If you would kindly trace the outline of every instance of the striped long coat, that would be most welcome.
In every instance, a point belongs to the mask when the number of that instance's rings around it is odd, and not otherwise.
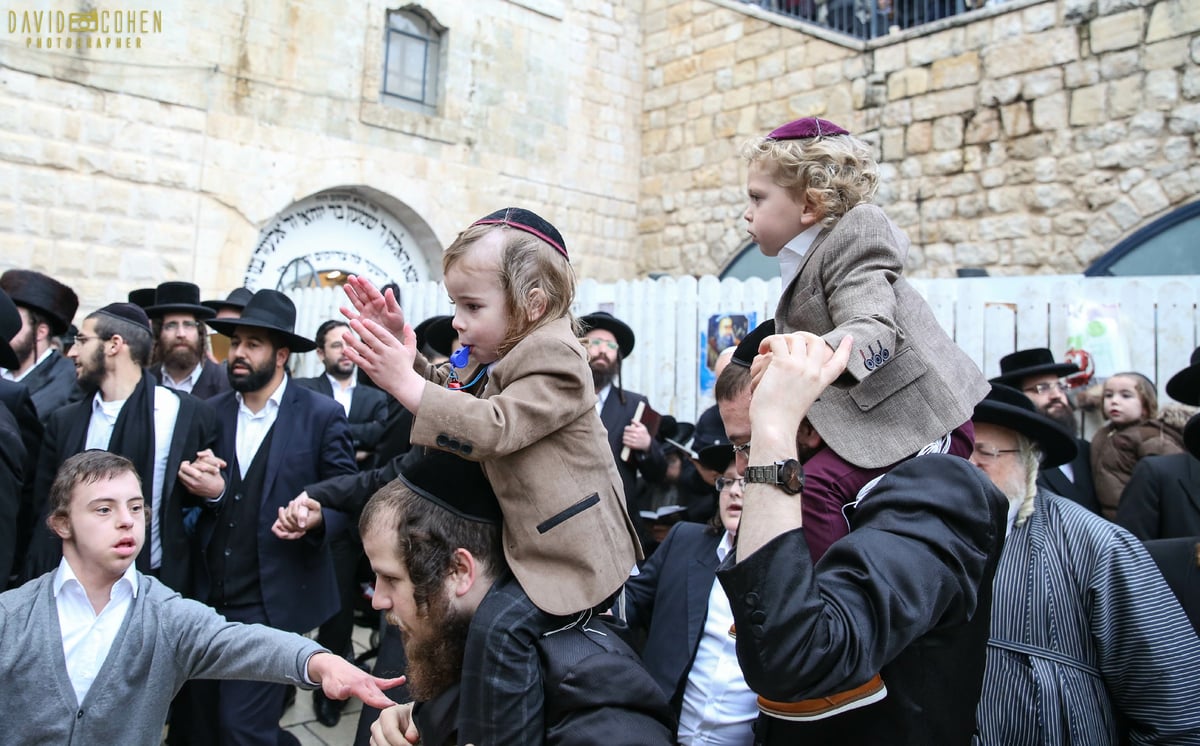
[[[993,584],[992,623],[982,697],[977,712],[981,744],[1004,746],[1079,744],[1106,746],[1119,744],[1117,714],[1124,718],[1131,744],[1200,744],[1200,688],[1195,684],[1200,665],[1200,641],[1148,553],[1134,536],[1067,499],[1039,489],[1033,513],[1024,525],[1012,529],[1005,544]]]

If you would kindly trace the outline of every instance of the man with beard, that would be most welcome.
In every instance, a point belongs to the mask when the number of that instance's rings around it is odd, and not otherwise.
[[[607,312],[599,311],[579,318],[586,331],[583,337],[598,399],[597,410],[608,433],[610,446],[621,477],[628,509],[631,515],[638,515],[633,501],[638,492],[638,477],[656,484],[665,478],[667,466],[662,447],[642,423],[633,419],[640,402],[650,406],[645,396],[623,389],[620,378],[621,362],[631,353],[635,343],[635,335],[630,327]],[[630,450],[630,457],[623,461],[620,455],[627,446]],[[643,535],[643,545],[648,546],[651,541],[649,535]]]
[[[228,378],[222,366],[207,358],[207,330],[204,321],[216,315],[214,311],[200,304],[198,286],[188,282],[165,282],[156,287],[154,304],[144,309],[152,321],[157,342],[155,358],[162,364],[152,369],[156,379],[168,388],[189,393],[198,398],[206,400],[229,389]]]
[[[1200,741],[1200,692],[1194,685],[1195,672],[1200,666],[1200,640],[1150,556],[1133,535],[1076,504],[1051,493],[1037,483],[1038,469],[1069,461],[1075,454],[1074,435],[1036,411],[1034,404],[1017,390],[998,384],[974,411],[976,443],[972,459],[1009,498],[1009,531],[995,576],[983,693],[977,711],[979,743],[1009,746],[1076,744],[1112,746],[1123,743],[1194,744]]]
[[[329,320],[320,325],[315,338],[317,355],[327,371],[323,376],[296,379],[297,384],[335,400],[341,405],[347,416],[356,459],[361,469],[374,468],[374,452],[383,434],[387,418],[388,396],[380,389],[358,384],[356,367],[345,354],[345,346],[342,335],[348,327],[345,321]],[[331,548],[341,599],[341,608],[335,616],[321,625],[318,637],[319,644],[339,654],[354,657],[351,642],[354,623],[354,605],[359,592],[357,570],[364,551],[355,531],[349,530],[331,539]],[[313,689],[314,711],[319,722],[328,727],[335,727],[340,720],[345,701],[328,699],[321,689]]]
[[[377,579],[373,602],[401,632],[408,661],[407,682],[419,705],[398,705],[385,711],[372,727],[372,744],[456,744],[459,727],[458,694],[463,664],[483,655],[481,648],[493,629],[516,622],[522,606],[511,602],[522,593],[507,565],[501,545],[501,515],[498,502],[479,465],[438,450],[410,463],[398,478],[374,495],[364,509],[359,523],[364,545]],[[673,723],[665,698],[634,653],[597,619],[545,635],[535,643],[539,655],[521,657],[538,663],[505,672],[505,679],[522,683],[533,708],[544,712],[544,741],[522,744],[605,744],[648,746],[672,743]],[[473,713],[477,717],[505,718],[505,712]],[[476,613],[484,603],[500,614]]]
[[[78,394],[74,366],[52,347],[52,338],[67,331],[78,308],[78,298],[72,289],[48,276],[34,271],[12,269],[0,276],[0,288],[9,295],[18,308],[22,322],[21,330],[10,340],[18,361],[16,366],[0,371],[0,378],[24,384],[28,390],[43,425],[58,408],[75,399]]]
[[[197,579],[198,596],[231,621],[264,624],[302,634],[322,624],[338,610],[340,602],[328,541],[345,523],[343,515],[330,510],[313,518],[307,533],[293,541],[274,536],[270,529],[280,511],[304,486],[337,475],[356,472],[348,424],[341,405],[291,382],[285,368],[291,353],[312,351],[316,344],[294,333],[296,311],[291,299],[275,290],[260,290],[249,300],[238,319],[213,319],[209,325],[230,339],[228,378],[232,389],[208,401],[216,413],[221,435],[216,453],[229,463],[230,478],[224,499],[202,513],[196,532],[202,558]],[[208,720],[217,724],[222,744],[271,744],[296,742],[279,727],[287,686],[254,682],[221,682],[198,694],[199,706],[209,713]]]
[[[991,383],[1003,384],[1022,391],[1034,404],[1040,413],[1055,421],[1075,437],[1077,448],[1076,456],[1069,462],[1043,470],[1038,477],[1039,485],[1054,493],[1068,498],[1099,514],[1100,504],[1093,485],[1089,442],[1077,436],[1079,425],[1075,416],[1075,409],[1067,393],[1063,378],[1080,370],[1074,363],[1055,361],[1050,350],[1044,347],[1015,351],[1000,360],[1001,375],[991,379]]]
[[[40,455],[34,493],[44,519],[36,524],[23,576],[28,579],[53,569],[61,558],[61,540],[49,530],[44,521],[50,487],[60,465],[70,456],[88,449],[109,450],[133,461],[146,488],[146,548],[137,559],[139,571],[158,577],[164,584],[187,596],[192,592],[192,549],[183,521],[185,508],[217,501],[225,488],[224,462],[212,453],[219,434],[213,412],[198,400],[158,385],[144,368],[153,344],[149,319],[139,307],[128,303],[113,303],[88,315],[68,356],[76,368],[80,387],[89,394],[85,399],[54,412],[47,425]]]

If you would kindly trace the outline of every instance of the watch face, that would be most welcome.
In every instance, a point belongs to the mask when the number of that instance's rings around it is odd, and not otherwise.
[[[779,481],[784,490],[792,494],[797,494],[802,490],[804,481],[803,469],[798,461],[793,459],[785,460],[780,466]]]

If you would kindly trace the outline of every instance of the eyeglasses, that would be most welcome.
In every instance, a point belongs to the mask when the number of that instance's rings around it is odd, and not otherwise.
[[[599,347],[603,346],[612,351],[619,351],[619,347],[618,342],[594,338],[589,339],[585,338],[581,340],[586,346],[593,347]]]
[[[1022,388],[1022,391],[1028,393],[1034,393],[1038,395],[1044,395],[1051,392],[1066,393],[1067,388],[1062,382],[1057,381],[1053,382],[1045,382],[1037,384],[1033,386]]]
[[[732,448],[735,457],[739,454],[748,454],[751,444],[750,440],[745,443],[740,445],[733,445]]]
[[[174,333],[181,329],[190,331],[199,329],[199,323],[195,321],[171,321],[162,325],[163,330]]]
[[[990,460],[998,459],[1001,454],[1015,453],[1019,453],[1021,449],[999,449],[978,443],[975,443],[973,449],[974,453],[979,456]]]
[[[727,478],[722,476],[717,478],[715,481],[715,487],[718,492],[723,492],[731,488],[736,483],[740,489],[744,489],[746,482],[745,477]]]

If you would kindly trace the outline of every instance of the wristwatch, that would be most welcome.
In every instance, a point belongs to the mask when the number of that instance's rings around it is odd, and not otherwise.
[[[748,466],[745,473],[745,482],[750,483],[758,483],[775,485],[788,494],[794,495],[802,491],[804,483],[804,473],[801,463],[794,459],[786,459],[762,466]]]

